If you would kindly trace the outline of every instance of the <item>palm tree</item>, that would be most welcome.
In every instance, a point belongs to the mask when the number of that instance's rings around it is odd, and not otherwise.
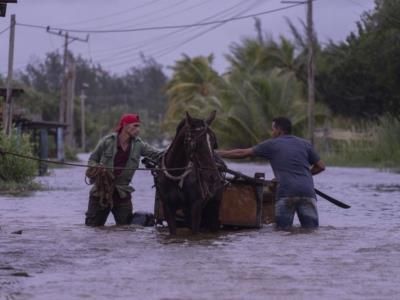
[[[237,72],[242,73],[253,73],[258,71],[263,70],[269,69],[268,60],[267,50],[264,44],[257,40],[250,38],[245,38],[239,43],[233,43],[229,48],[231,52],[224,56],[231,65],[228,72],[233,73]]]
[[[272,40],[268,43],[267,48],[268,57],[272,68],[276,68],[280,69],[281,73],[286,73],[290,75],[295,77],[303,82],[306,82],[306,58],[303,52],[296,55],[296,48],[294,44],[286,38],[281,36],[280,39],[280,43],[276,43],[276,42]]]
[[[296,78],[287,74],[281,74],[280,70],[276,69],[266,74],[258,74],[243,76],[241,81],[233,80],[227,82],[225,90],[221,95],[224,113],[216,121],[216,131],[219,137],[226,145],[238,147],[248,147],[270,137],[270,130],[272,119],[277,116],[284,115],[296,119],[299,108],[306,111],[306,107],[304,99],[302,95],[302,85]]]
[[[295,46],[288,40],[281,36],[279,44],[270,39],[263,43],[255,40],[247,39],[243,40],[243,44],[235,44],[230,47],[232,53],[226,56],[231,63],[230,73],[226,78],[226,83],[220,97],[224,113],[216,122],[219,136],[230,146],[246,147],[259,142],[266,138],[270,137],[269,130],[273,118],[282,115],[290,117],[293,122],[296,133],[301,134],[306,125],[307,107],[305,94],[306,88],[302,79],[305,67],[305,58],[300,52],[297,56]],[[316,103],[316,115],[326,117],[328,113],[327,107]]]
[[[177,61],[175,65],[171,67],[173,74],[172,78],[168,83],[166,87],[166,92],[168,99],[168,106],[165,119],[165,126],[169,129],[174,128],[177,123],[181,120],[186,110],[195,115],[206,115],[214,109],[220,109],[221,105],[218,96],[218,87],[221,83],[221,79],[217,72],[211,68],[213,58],[212,54],[206,57],[202,56],[191,58],[186,55],[182,59]]]

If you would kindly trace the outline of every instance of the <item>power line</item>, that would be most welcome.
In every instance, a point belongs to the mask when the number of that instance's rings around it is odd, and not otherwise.
[[[174,11],[170,13],[163,15],[159,17],[156,16],[155,18],[151,19],[146,19],[146,22],[136,23],[132,26],[136,26],[143,25],[150,23],[152,21],[159,21],[167,18],[171,16],[184,13],[193,9],[193,8],[197,8],[206,4],[208,4],[208,2],[203,0],[200,0],[200,2],[194,5],[187,7],[184,8],[180,10]],[[213,0],[209,0],[207,1],[211,1]],[[136,18],[135,20],[137,20]]]
[[[187,1],[185,0],[177,0],[179,1],[175,1],[175,3],[167,3],[167,7],[161,7],[157,9],[144,14],[137,17],[133,16],[134,17],[129,18],[129,20],[124,20],[122,21],[105,24],[98,26],[96,26],[97,30],[101,30],[99,29],[104,28],[117,27],[114,25],[120,25],[128,23],[133,21],[143,20],[143,19],[147,21],[150,16],[156,16],[158,13],[167,11],[181,5]],[[130,25],[132,26],[138,26],[137,23],[135,24]]]
[[[77,33],[105,34],[108,33],[121,33],[142,31],[163,30],[175,29],[182,28],[187,28],[205,26],[219,24],[224,24],[228,22],[257,17],[260,16],[277,12],[285,10],[305,4],[301,2],[296,4],[286,6],[257,13],[236,17],[233,17],[225,19],[206,22],[201,23],[197,23],[177,25],[171,25],[159,26],[145,27],[126,29],[99,30],[70,29],[54,27],[50,29],[54,30],[65,31]],[[45,29],[49,28],[49,26],[37,25],[32,24],[16,23],[20,26],[27,27]]]
[[[154,57],[154,56],[158,57],[159,55],[163,56],[185,44],[218,27],[219,27],[225,24],[217,24],[208,29],[202,31],[191,36],[187,39],[183,41],[179,41],[170,43],[165,47],[161,49],[158,49],[149,55],[150,57]],[[136,51],[133,56],[131,53],[117,59],[111,61],[119,61],[116,63],[107,65],[114,66],[119,66],[127,63],[128,62],[136,61],[138,59],[132,59],[132,58],[143,51]],[[226,15],[229,11],[237,8],[243,4],[244,4],[248,1],[241,1],[237,4],[228,9],[213,15],[205,19],[210,19],[216,16],[221,15]],[[233,16],[238,16],[250,10],[255,7],[257,2],[260,4],[259,0],[255,0],[251,5],[247,7],[243,10],[234,13]],[[183,31],[187,29],[179,29],[176,31]],[[192,29],[196,30],[199,28],[190,28]],[[120,60],[123,59],[123,61]]]
[[[185,31],[187,31],[184,34],[191,30],[197,30],[199,28],[180,28],[168,34],[163,34],[146,40],[142,42],[138,45],[120,50],[111,56],[107,56],[100,60],[110,60],[110,58],[115,61],[116,55],[122,58],[132,57],[131,50],[137,50],[142,49],[148,47],[152,47],[151,44],[156,43],[169,37]],[[228,8],[213,14],[199,21],[199,23],[204,21],[211,20],[216,17],[220,17],[227,16],[229,12],[239,7],[249,0],[242,0],[234,5]],[[137,54],[141,51],[136,51],[135,54]],[[180,34],[179,38],[183,37]]]
[[[179,29],[171,33],[159,35],[153,38],[149,38],[141,42],[139,47],[136,42],[132,44],[132,42],[128,44],[117,48],[119,50],[114,54],[125,53],[134,50],[141,47],[143,44],[143,46],[153,42],[154,41],[159,41],[160,39],[164,39],[169,36],[174,35],[175,33],[184,31],[186,29]],[[174,12],[167,15],[164,15],[163,18],[169,17],[169,16],[174,14],[175,13],[185,12],[194,8],[196,8],[205,4],[207,4],[207,2],[203,0],[199,1],[201,2],[195,5],[188,7],[184,10]],[[116,47],[111,48],[107,49],[103,49],[92,51],[95,53],[110,53],[114,51],[115,51]],[[210,17],[205,18],[207,19],[203,19],[203,21],[212,18]],[[161,19],[162,18],[158,18],[157,21]]]
[[[97,17],[91,19],[80,21],[75,22],[71,23],[66,23],[62,25],[74,25],[88,23],[109,18],[128,13],[134,10],[148,6],[160,1],[161,0],[152,0],[154,1],[149,2],[139,5],[133,7],[114,13]]]
[[[254,16],[263,15],[280,11],[292,8],[302,4],[296,4],[274,9],[272,9],[253,14],[242,16],[236,16],[220,20],[216,20],[204,22],[199,22],[195,24],[183,25],[173,26],[173,28],[179,29],[171,33],[164,36],[169,36],[191,28],[195,29],[197,27],[213,25],[223,25],[231,21],[244,19],[249,18],[253,18]],[[173,49],[179,47],[214,29],[208,29],[204,32],[202,32],[190,37],[184,41],[175,43],[163,48],[163,49],[156,50],[155,54],[163,56],[169,53]],[[40,25],[28,24],[17,24],[17,25],[40,29],[49,28]],[[126,53],[130,50],[139,49],[146,45],[146,44],[138,46],[133,47],[129,47],[126,51],[119,50],[119,53]],[[157,41],[164,38],[161,35]],[[124,58],[120,57],[120,62]],[[114,55],[114,61],[117,60]],[[127,54],[125,59],[129,57]],[[136,31],[139,29],[133,29]],[[148,28],[153,28],[152,26]],[[152,42],[150,38],[150,43]],[[137,51],[138,54],[140,51]]]
[[[219,27],[224,25],[225,23],[221,24],[217,24],[192,36],[178,44],[173,45],[168,48],[163,49],[163,50],[156,54],[156,57],[159,58],[169,54],[182,46],[202,36],[207,33],[216,29]],[[241,14],[246,12],[250,10],[255,6],[257,6],[256,2],[261,3],[257,0],[247,8],[244,10],[236,14],[235,16],[240,16]]]
[[[356,5],[365,9],[366,9],[366,6],[365,6],[354,0],[348,0],[351,2]]]
[[[47,29],[48,27],[49,26],[35,25],[31,24],[27,24],[17,23],[16,25],[24,27],[26,27],[40,29]]]
[[[4,29],[1,31],[0,30],[0,35],[9,30],[10,28],[10,26],[8,26],[8,27]]]
[[[179,39],[181,40],[170,43],[164,47],[156,50],[149,54],[150,57],[159,58],[169,54],[184,45],[225,24],[226,23],[219,23],[212,26],[212,27],[194,34],[195,35],[187,36],[185,40]],[[143,51],[138,50],[133,53],[128,53],[117,58],[113,56],[109,64],[108,62],[106,66],[119,66],[133,61],[137,61],[139,58],[132,58],[139,54]],[[260,1],[256,0],[249,6],[244,9],[233,14],[233,17],[237,17],[247,12],[255,7],[260,5],[262,3]],[[230,8],[230,10],[244,4],[248,1],[241,1],[241,2]],[[186,28],[182,29],[179,29],[173,33],[167,35],[172,35],[176,32],[186,30]],[[219,13],[207,18],[209,19],[216,16],[222,14]],[[156,38],[156,42],[161,39],[167,36]],[[143,48],[141,47],[135,47],[131,50]],[[226,14],[227,10],[223,12]],[[117,63],[110,63],[115,61]],[[109,61],[111,59],[105,59]],[[191,28],[196,30],[196,28]],[[127,52],[126,50],[122,52]],[[205,19],[201,20],[204,21]]]

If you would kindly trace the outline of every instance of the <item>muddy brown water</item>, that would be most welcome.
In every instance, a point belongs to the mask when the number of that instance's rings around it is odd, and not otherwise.
[[[337,207],[323,199],[318,200],[321,228],[313,232],[288,232],[276,231],[269,225],[259,230],[224,231],[217,234],[201,234],[192,238],[184,229],[174,238],[169,237],[165,229],[134,226],[115,226],[111,215],[105,228],[87,228],[83,224],[89,188],[83,181],[84,169],[76,167],[51,170],[51,175],[37,179],[50,189],[25,197],[0,196],[0,299],[228,299],[398,299],[400,292],[400,174],[364,168],[329,168],[323,173],[315,177],[316,188],[352,206],[349,210]],[[151,174],[139,170],[133,182],[135,210],[152,211],[154,202]],[[230,168],[252,176],[256,172],[266,172],[267,180],[273,176],[268,165],[229,163]]]

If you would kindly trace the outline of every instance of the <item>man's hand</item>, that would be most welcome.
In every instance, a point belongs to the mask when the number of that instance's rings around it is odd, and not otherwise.
[[[106,172],[107,172],[107,168],[103,165],[94,165],[96,166],[91,166],[87,168],[85,175],[91,180],[95,179],[98,174],[102,174]]]
[[[237,159],[244,158],[252,156],[254,156],[253,148],[244,148],[246,149],[241,149],[223,150],[216,150],[215,152],[222,157],[225,158]]]
[[[321,160],[320,160],[311,167],[311,171],[310,169],[312,175],[315,175],[325,170],[325,165],[323,161]]]

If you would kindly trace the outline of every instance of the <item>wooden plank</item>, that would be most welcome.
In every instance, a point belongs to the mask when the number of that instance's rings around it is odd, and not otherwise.
[[[220,210],[220,221],[222,225],[226,225],[242,227],[247,227],[260,228],[262,225],[262,184],[260,186],[241,181],[232,181],[225,189],[221,203]]]

